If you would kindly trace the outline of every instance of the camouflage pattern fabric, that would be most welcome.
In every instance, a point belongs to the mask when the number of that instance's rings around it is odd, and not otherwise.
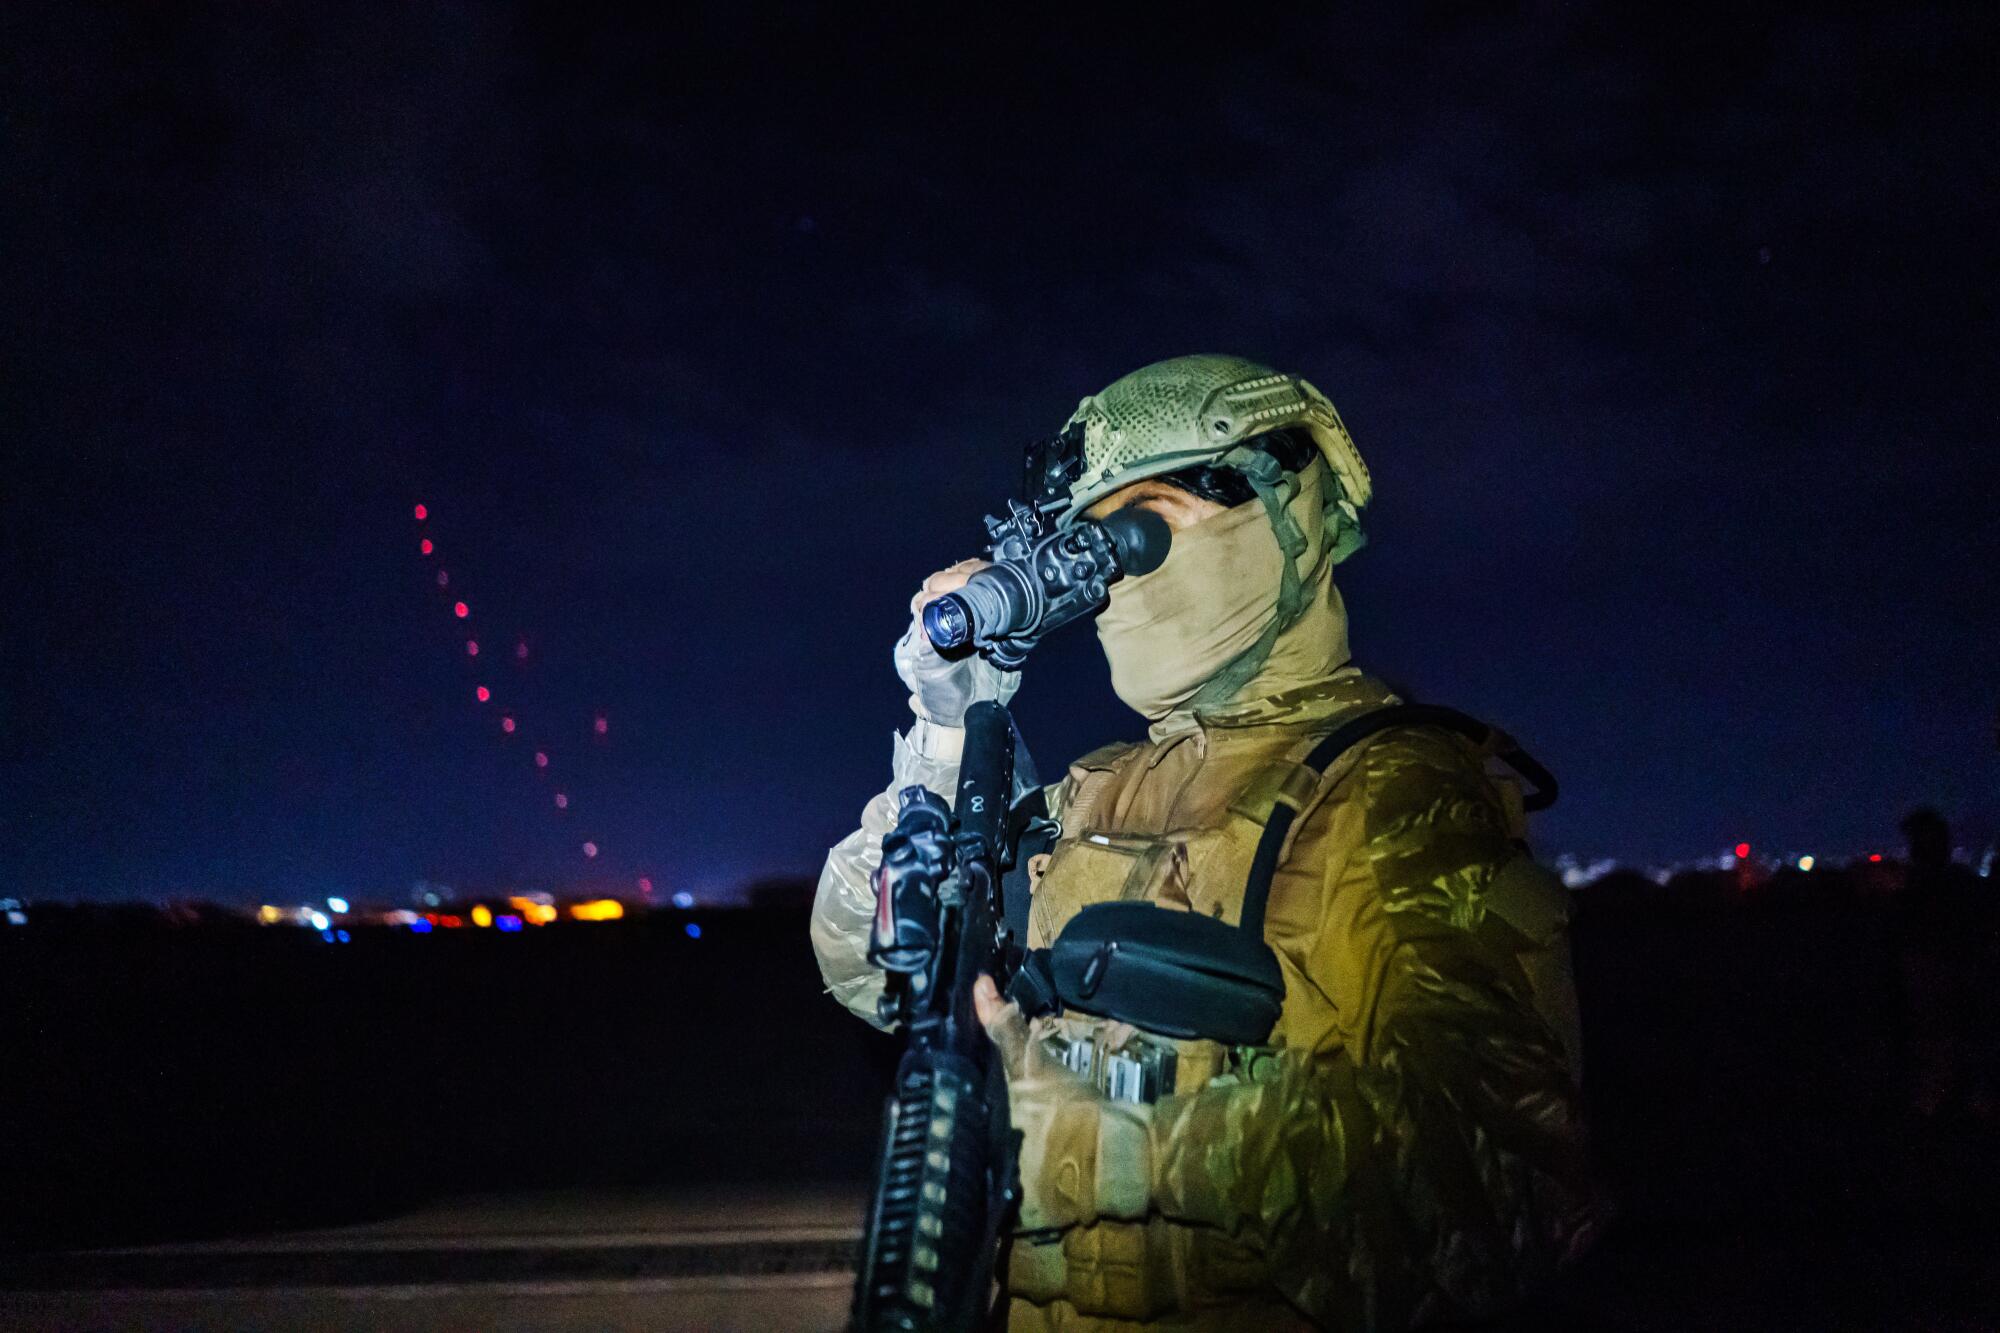
[[[1201,1087],[1151,1105],[1144,1151],[1113,1149],[1149,1182],[1143,1207],[1072,1214],[1054,1229],[1016,1239],[1010,1276],[1013,1328],[1399,1328],[1491,1314],[1543,1281],[1588,1240],[1594,1223],[1579,1102],[1560,1034],[1536,1004],[1517,950],[1525,941],[1486,914],[1484,893],[1500,868],[1517,857],[1506,803],[1467,743],[1446,733],[1389,731],[1342,768],[1294,840],[1272,889],[1269,932],[1287,979],[1287,1001],[1270,1051]],[[1061,790],[1090,795],[1088,823],[1065,829],[1065,841],[1096,834],[1157,868],[1142,894],[1166,905],[1234,914],[1252,841],[1213,836],[1252,773],[1389,695],[1366,677],[1351,676],[1323,697],[1197,723],[1190,732],[1085,758]],[[1098,1118],[1132,1110],[1069,1099],[1047,1123],[1029,1194],[1063,1195],[1063,1182],[1099,1180],[1110,1136]],[[1057,924],[1086,902],[1132,895],[1131,881],[1092,856],[1088,883],[1067,879],[1060,852],[1036,890],[1052,901],[1040,920]],[[1149,839],[1182,852],[1147,857]],[[1022,1089],[1031,1118],[1037,1091]]]

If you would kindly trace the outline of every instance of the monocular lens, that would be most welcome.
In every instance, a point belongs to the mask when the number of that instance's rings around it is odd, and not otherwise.
[[[972,635],[971,617],[966,602],[956,593],[937,598],[923,607],[922,620],[925,633],[935,648],[941,651],[957,650],[970,643]]]

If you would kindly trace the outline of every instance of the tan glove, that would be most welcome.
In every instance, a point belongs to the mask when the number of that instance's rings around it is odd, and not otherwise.
[[[990,977],[981,977],[974,987],[975,1011],[999,1052],[1008,1077],[1010,1121],[1023,1136],[1019,1168],[1022,1192],[1019,1226],[1028,1231],[1058,1229],[1104,1217],[1136,1219],[1145,1217],[1151,1192],[1150,1153],[1150,1107],[1110,1101],[1050,1055],[1046,1040],[1053,1018],[1026,1023],[1017,1005],[1003,1000]]]
[[[921,625],[921,612],[928,603],[962,587],[973,574],[988,566],[987,560],[964,560],[929,576],[911,600],[912,623],[893,651],[897,675],[911,691],[910,704],[915,715],[942,726],[959,727],[970,704],[983,701],[1008,702],[1019,688],[1020,672],[1000,670],[975,653],[952,661],[941,656],[928,640]]]

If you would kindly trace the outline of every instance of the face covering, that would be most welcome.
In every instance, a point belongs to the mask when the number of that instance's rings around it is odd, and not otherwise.
[[[1112,685],[1121,700],[1155,723],[1195,698],[1207,684],[1258,643],[1277,616],[1283,557],[1264,505],[1252,499],[1176,533],[1167,560],[1152,573],[1118,581],[1095,624],[1111,669]],[[1265,665],[1238,695],[1267,694],[1325,677],[1347,661],[1345,621],[1321,534],[1319,468],[1302,475],[1300,492],[1291,505],[1294,518],[1309,518],[1307,551],[1298,559],[1308,598],[1304,614],[1276,638]]]

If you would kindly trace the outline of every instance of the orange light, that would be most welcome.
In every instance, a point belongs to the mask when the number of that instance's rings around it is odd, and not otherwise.
[[[454,608],[454,614],[460,619],[469,617],[469,608],[466,602],[460,601],[455,603]]]
[[[1749,844],[1747,842],[1737,844],[1735,848],[1735,856],[1739,859],[1745,859],[1749,857],[1751,849]]]
[[[525,897],[515,896],[508,899],[509,904],[516,909],[525,922],[535,925],[544,925],[554,922],[558,917],[558,911],[552,904]]]
[[[433,553],[434,549],[433,542],[427,538],[423,538],[420,543],[420,552],[424,555],[429,555]]]
[[[414,506],[413,512],[415,520],[422,521],[428,518],[428,514],[427,508],[423,503],[419,503]]]
[[[474,925],[481,928],[491,927],[493,920],[493,915],[490,909],[484,904],[476,904],[472,908],[469,914]]]
[[[572,918],[579,921],[605,921],[621,919],[625,913],[624,905],[616,899],[603,899],[572,904],[568,909]]]

